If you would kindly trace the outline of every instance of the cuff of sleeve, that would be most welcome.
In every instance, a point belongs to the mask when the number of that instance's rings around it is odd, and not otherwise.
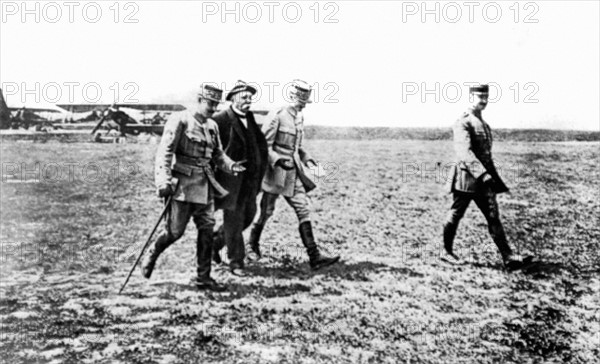
[[[284,158],[278,155],[274,156],[272,155],[270,159],[270,164],[272,168],[274,168],[279,160],[284,159]]]
[[[472,172],[473,176],[477,179],[481,178],[484,179],[483,177],[488,173],[485,171],[477,171],[477,170],[474,172]]]

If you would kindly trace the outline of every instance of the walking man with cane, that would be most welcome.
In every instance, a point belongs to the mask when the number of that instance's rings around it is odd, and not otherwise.
[[[160,144],[157,151],[155,163],[155,182],[159,196],[165,198],[172,196],[165,226],[150,248],[142,264],[142,273],[145,278],[150,278],[157,260],[161,253],[182,236],[191,217],[198,228],[197,244],[197,277],[192,281],[198,289],[205,289],[224,292],[225,288],[210,277],[213,242],[214,212],[214,195],[223,196],[228,193],[216,180],[210,164],[211,160],[220,169],[233,174],[246,171],[241,162],[234,162],[225,153],[222,148],[217,125],[211,118],[222,98],[222,90],[205,84],[199,92],[197,109],[193,111],[185,111],[177,115],[172,115],[166,123]],[[173,180],[178,179],[179,183],[178,188],[174,189]]]

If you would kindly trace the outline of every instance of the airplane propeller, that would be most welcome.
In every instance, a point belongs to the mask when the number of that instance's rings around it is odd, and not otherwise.
[[[106,109],[102,111],[102,116],[99,121],[92,130],[90,134],[94,135],[96,131],[100,128],[106,119],[110,114],[111,112],[110,107],[107,107]]]

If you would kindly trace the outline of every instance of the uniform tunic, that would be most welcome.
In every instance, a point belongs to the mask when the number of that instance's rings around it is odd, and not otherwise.
[[[263,224],[273,213],[277,197],[282,194],[288,203],[294,210],[300,223],[310,221],[310,211],[308,198],[306,193],[317,187],[304,170],[304,166],[311,157],[303,148],[304,126],[303,114],[290,105],[280,109],[272,116],[271,121],[263,126],[263,130],[267,142],[269,164],[262,182],[262,189],[264,193],[261,202],[261,216],[258,221]],[[277,161],[284,158],[289,158],[293,160],[294,168],[286,170],[280,166],[276,165]]]
[[[156,155],[155,166],[155,182],[157,189],[170,183],[172,177],[179,178],[179,186],[173,197],[177,201],[207,204],[212,201],[211,191],[213,188],[220,197],[228,193],[216,181],[210,163],[211,159],[217,167],[231,173],[231,168],[234,162],[225,154],[222,148],[217,124],[212,119],[204,119],[198,114],[194,114],[186,110],[180,115],[175,115],[169,118],[165,126],[162,138]]]
[[[299,179],[306,192],[309,192],[316,187],[304,170],[304,164],[311,158],[303,148],[304,126],[304,121],[303,114],[297,111],[291,106],[286,106],[277,111],[271,118],[271,123],[266,123],[263,127],[263,132],[267,141],[269,165],[262,183],[262,187],[263,191],[275,194],[281,194],[287,197],[292,197],[295,193],[296,179]],[[277,161],[281,159],[292,157],[295,166],[290,170],[286,170],[280,166],[276,166]]]
[[[500,218],[496,194],[508,191],[508,189],[498,174],[494,165],[491,152],[492,144],[492,136],[491,129],[487,123],[470,109],[461,116],[455,123],[453,127],[454,145],[457,161],[452,167],[448,187],[453,196],[452,204],[446,220],[446,230],[450,232],[451,240],[453,238],[459,223],[471,201],[474,201],[488,222],[488,229],[499,250],[504,257],[511,253]],[[494,182],[484,183],[482,177],[487,172],[492,178]]]
[[[213,195],[225,196],[228,192],[221,187],[215,179],[210,163],[212,161],[221,169],[230,172],[233,162],[222,150],[217,123],[210,119],[205,119],[200,115],[186,111],[178,115],[173,115],[167,121],[161,141],[157,151],[155,163],[155,184],[158,189],[170,183],[173,177],[179,179],[179,185],[174,193],[168,226],[171,237],[177,238],[182,235],[189,219],[193,217],[198,229],[211,229],[214,225],[214,206]]]

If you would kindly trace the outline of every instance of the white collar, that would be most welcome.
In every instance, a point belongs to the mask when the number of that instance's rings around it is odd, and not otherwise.
[[[246,118],[246,114],[240,110],[238,110],[232,103],[231,107],[234,113],[239,117],[244,119]]]

